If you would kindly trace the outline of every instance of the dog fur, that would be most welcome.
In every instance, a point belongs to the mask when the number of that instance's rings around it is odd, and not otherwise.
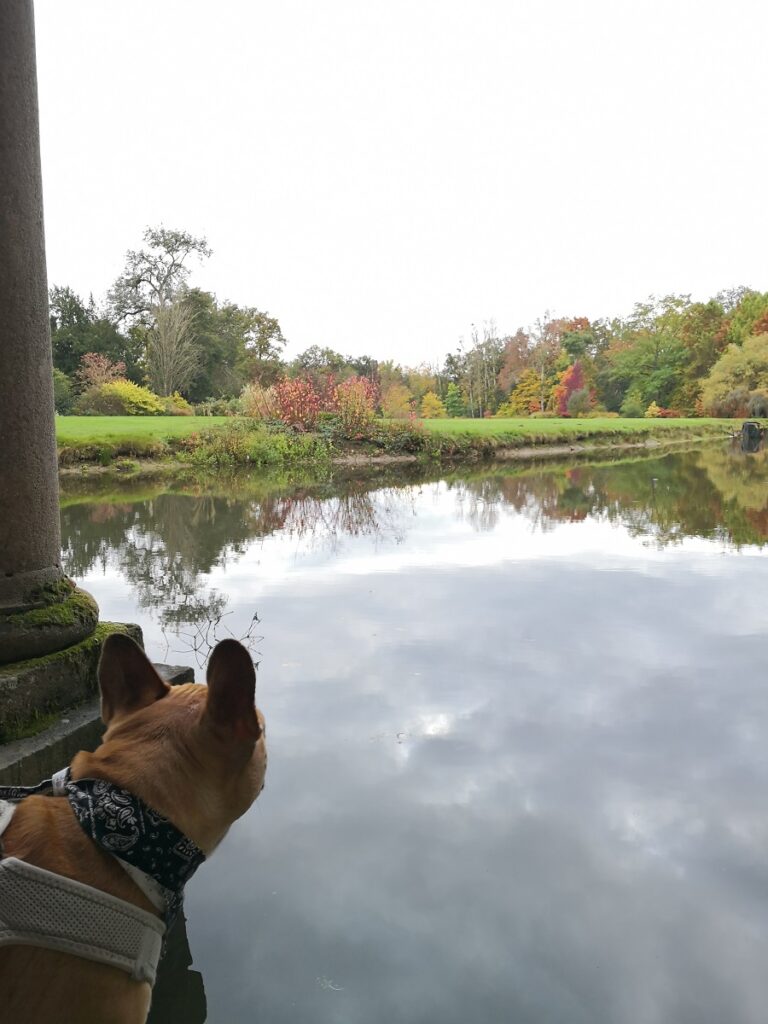
[[[267,761],[263,715],[254,707],[255,672],[248,652],[234,640],[225,640],[216,646],[208,664],[207,687],[193,683],[170,688],[158,675],[140,648],[124,635],[113,635],[105,642],[99,667],[102,717],[107,727],[102,743],[94,753],[79,752],[71,763],[72,779],[103,778],[133,793],[170,820],[209,856],[235,820],[246,812],[263,787]],[[0,948],[0,1024],[144,1024],[151,1000],[150,986],[115,968],[54,951],[22,946]],[[21,802],[2,840],[4,853],[93,886],[153,913],[157,913],[118,863],[84,834],[66,799],[34,795]]]

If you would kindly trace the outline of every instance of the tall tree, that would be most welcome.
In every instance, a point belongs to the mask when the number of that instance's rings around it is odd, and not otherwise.
[[[464,400],[457,384],[451,381],[447,386],[446,395],[444,402],[445,408],[448,416],[455,418],[464,416],[466,411]]]
[[[282,372],[281,353],[286,344],[278,319],[253,307],[239,307],[228,302],[219,310],[222,322],[229,332],[241,339],[244,355],[242,365],[248,380],[255,380],[266,386],[272,384]]]
[[[746,338],[742,345],[730,344],[713,367],[702,388],[702,400],[707,411],[717,415],[736,415],[741,413],[736,396],[743,393],[744,398],[740,400],[745,406],[751,392],[757,390],[768,395],[768,333]]]
[[[554,382],[554,374],[557,362],[561,352],[561,342],[563,321],[551,317],[549,313],[545,313],[544,319],[539,318],[530,332],[531,344],[529,359],[529,367],[535,371],[539,380],[539,406],[542,411],[546,408],[548,397]]]
[[[498,336],[495,323],[492,319],[483,325],[482,333],[473,325],[471,335],[472,343],[466,354],[464,384],[471,416],[483,416],[486,411],[494,412],[498,406],[499,393],[498,388],[498,379],[503,361],[504,342]]]
[[[522,328],[518,328],[514,335],[507,337],[503,340],[502,363],[498,376],[498,386],[504,395],[508,395],[516,386],[529,361],[531,342],[529,335]]]
[[[455,353],[449,353],[446,355],[441,373],[441,377],[445,380],[447,386],[452,383],[458,387],[462,385],[466,369],[466,360],[463,352],[460,350]]]
[[[324,387],[331,376],[337,380],[349,375],[353,372],[348,366],[346,358],[340,353],[328,347],[313,345],[298,355],[290,364],[290,370],[293,375],[309,377],[317,387]]]
[[[143,236],[145,247],[138,250],[130,250],[126,253],[124,269],[108,293],[108,300],[114,320],[118,323],[139,323],[148,328],[153,326],[155,310],[171,305],[187,282],[191,271],[190,264],[193,258],[203,259],[211,255],[212,251],[203,237],[197,238],[184,231],[147,227]]]
[[[596,341],[589,320],[583,317],[579,317],[569,320],[562,321],[561,342],[563,350],[567,353],[571,360],[575,361],[594,356],[596,347]]]
[[[346,361],[348,367],[352,370],[355,375],[373,380],[378,380],[378,368],[379,364],[377,360],[367,355],[359,356],[348,356]]]

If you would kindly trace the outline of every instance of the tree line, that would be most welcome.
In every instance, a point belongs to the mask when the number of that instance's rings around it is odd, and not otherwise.
[[[744,287],[723,291],[707,301],[693,301],[689,295],[673,295],[637,302],[627,317],[595,319],[544,315],[533,324],[504,334],[492,320],[474,328],[436,365],[404,366],[368,355],[346,356],[329,346],[313,345],[291,361],[284,359],[286,341],[277,318],[259,309],[219,300],[212,292],[189,284],[192,267],[212,255],[206,239],[163,227],[146,229],[141,249],[127,251],[124,268],[101,304],[81,298],[70,287],[54,286],[49,297],[57,408],[60,412],[83,411],[84,396],[107,381],[120,380],[166,401],[165,411],[178,411],[197,406],[212,412],[238,412],[244,388],[268,389],[297,377],[311,384],[318,395],[351,378],[372,382],[380,411],[387,417],[442,416],[717,415],[721,416],[768,415],[768,294]]]

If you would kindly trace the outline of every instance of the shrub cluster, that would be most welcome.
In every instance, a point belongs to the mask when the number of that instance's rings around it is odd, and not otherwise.
[[[332,450],[331,445],[322,438],[307,434],[271,430],[260,423],[249,420],[239,420],[232,423],[211,428],[182,441],[182,449],[188,459],[196,464],[214,467],[248,465],[263,467],[277,467],[308,462],[321,463],[328,461]]]
[[[75,411],[80,415],[102,415],[151,416],[167,414],[163,400],[147,389],[125,379],[118,379],[87,388],[77,400]]]
[[[761,417],[768,416],[768,395],[764,389],[756,389],[751,391],[745,387],[735,387],[720,397],[713,398],[705,408],[705,412],[715,416],[728,418]]]
[[[375,410],[379,397],[378,387],[371,379],[360,376],[353,376],[343,381],[334,388],[334,403],[338,416],[339,425],[344,436],[353,437],[364,432],[373,423]]]
[[[167,397],[160,397],[148,389],[125,378],[125,363],[113,362],[107,357],[98,353],[87,353],[81,358],[80,366],[72,379],[57,369],[53,371],[55,409],[59,414],[95,415],[144,416],[167,415],[193,415],[194,411],[189,402],[177,392]]]
[[[678,418],[682,415],[679,410],[660,407],[654,400],[648,407],[645,413],[645,418]]]
[[[211,397],[202,402],[198,403],[194,408],[194,414],[200,416],[237,416],[242,414],[241,398],[235,398]]]
[[[188,416],[194,415],[194,407],[182,396],[178,392],[174,392],[171,396],[161,398],[165,415]]]
[[[310,378],[286,378],[274,385],[274,392],[278,416],[284,424],[303,430],[308,430],[315,426],[318,414],[321,410],[321,400]]]
[[[300,430],[311,430],[320,424],[324,427],[330,426],[344,437],[357,437],[373,423],[379,396],[378,385],[368,377],[353,375],[338,383],[330,375],[319,385],[309,376],[282,379],[271,388],[265,389],[256,384],[250,385],[243,393],[242,400],[249,415],[266,420],[276,418],[285,425]]]
[[[259,382],[255,381],[246,385],[243,389],[240,396],[240,408],[243,415],[257,420],[266,421],[278,419],[278,406],[274,387],[263,387]]]
[[[63,415],[69,414],[72,410],[74,399],[72,384],[69,377],[64,373],[54,367],[53,374],[54,404],[56,413]]]

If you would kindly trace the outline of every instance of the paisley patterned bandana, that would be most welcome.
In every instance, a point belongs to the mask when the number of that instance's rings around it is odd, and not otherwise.
[[[49,779],[33,787],[0,787],[0,799],[16,801],[51,788],[66,795],[78,822],[86,834],[105,851],[146,873],[161,886],[166,903],[165,922],[169,930],[183,902],[183,887],[205,858],[204,853],[170,821],[149,807],[133,794],[105,780],[97,779],[71,780],[68,768],[56,778],[57,786]]]

